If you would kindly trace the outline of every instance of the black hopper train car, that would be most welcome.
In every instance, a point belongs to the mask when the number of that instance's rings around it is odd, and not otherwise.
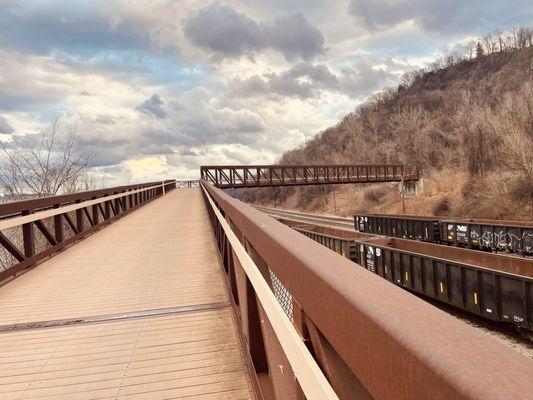
[[[442,247],[434,244],[417,242],[395,238],[354,240],[356,257],[355,261],[367,269],[404,288],[454,306],[494,321],[509,323],[528,331],[533,331],[533,263],[529,259],[477,252],[467,249]]]
[[[527,337],[533,338],[533,260],[505,255],[485,253],[467,249],[440,246],[435,244],[374,235],[366,233],[343,231],[325,227],[299,225],[292,228],[348,258],[370,271],[405,289],[478,315],[486,319],[500,323],[511,324],[526,332]]]
[[[361,232],[422,241],[488,251],[504,251],[526,255],[533,255],[533,222],[473,219],[463,219],[449,218],[441,219],[435,217],[399,215],[359,214],[354,217],[355,229]]]
[[[401,238],[418,240],[435,243],[439,242],[441,233],[439,220],[434,217],[404,216],[369,214],[359,215],[354,217],[355,225],[355,229],[361,232]]]

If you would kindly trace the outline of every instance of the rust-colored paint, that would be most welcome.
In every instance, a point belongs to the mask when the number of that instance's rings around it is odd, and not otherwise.
[[[206,182],[202,182],[224,215],[232,221],[243,239],[250,243],[258,254],[284,285],[322,336],[324,345],[330,346],[357,380],[374,399],[422,399],[427,400],[462,399],[528,399],[533,391],[531,376],[533,362],[492,339],[362,268],[354,268],[350,261],[221,191]],[[350,379],[349,374],[342,374],[342,379]]]
[[[201,166],[201,179],[211,183],[217,187],[222,188],[257,187],[291,186],[306,185],[335,184],[413,181],[419,180],[419,171],[413,166],[390,164],[376,164],[374,165],[303,165],[293,166],[285,165],[205,166]]]

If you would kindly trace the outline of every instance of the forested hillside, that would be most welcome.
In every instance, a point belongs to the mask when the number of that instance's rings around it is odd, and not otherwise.
[[[436,61],[430,68],[405,74],[399,87],[380,93],[348,115],[339,123],[319,134],[299,148],[287,152],[278,159],[280,164],[359,163],[405,163],[418,165],[424,177],[424,190],[422,194],[405,199],[405,212],[412,214],[428,214],[498,218],[533,219],[533,64],[532,29],[522,28],[503,34],[495,34],[473,44],[468,57],[451,56]],[[360,186],[350,185],[334,187],[285,188],[273,190],[250,190],[242,194],[246,200],[265,204],[349,215],[357,211],[395,213],[403,213],[402,200],[394,184]]]

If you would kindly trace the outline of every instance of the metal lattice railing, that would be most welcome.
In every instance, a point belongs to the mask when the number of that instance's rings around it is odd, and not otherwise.
[[[271,278],[273,289],[274,294],[283,309],[285,313],[292,322],[294,322],[293,315],[293,307],[292,296],[288,289],[285,287],[273,271],[269,267],[269,273]]]

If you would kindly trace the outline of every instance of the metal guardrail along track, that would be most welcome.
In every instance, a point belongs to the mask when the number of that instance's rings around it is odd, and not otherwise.
[[[381,165],[305,165],[297,166],[275,165],[227,166],[201,166],[201,179],[207,181],[220,188],[263,187],[309,185],[338,184],[384,182],[419,181],[419,172],[412,166],[389,164]]]
[[[202,185],[259,269],[302,338],[307,344],[326,377],[340,399],[487,399],[527,399],[533,391],[530,360],[512,352],[499,343],[362,268],[355,268],[352,262],[245,204],[231,197],[204,181]],[[267,393],[263,398],[290,399],[302,398],[298,383],[261,304],[225,233],[210,211],[213,228],[252,364],[251,369],[259,393]]]
[[[157,182],[104,189],[0,204],[0,230],[22,226],[21,236],[15,235],[11,237],[0,231],[0,244],[6,252],[12,256],[15,262],[6,269],[0,272],[0,282],[19,272],[36,265],[40,261],[121,217],[137,209],[148,202],[175,188],[175,179]],[[36,241],[37,229],[44,238],[45,244],[39,251]],[[71,234],[67,236],[67,229]]]

